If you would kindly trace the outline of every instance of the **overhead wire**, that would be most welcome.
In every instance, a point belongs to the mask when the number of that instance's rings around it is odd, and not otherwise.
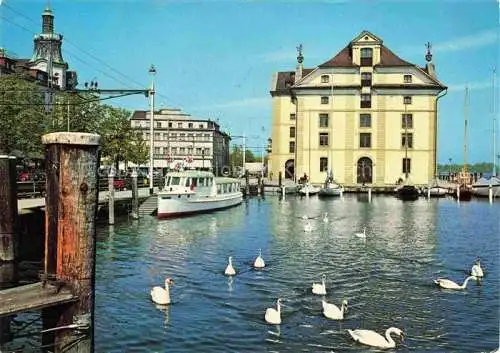
[[[119,75],[131,82],[142,88],[145,85],[139,83],[129,76],[119,71],[96,56],[81,48],[69,40],[65,36],[65,42],[71,45],[80,51],[96,61],[100,63]],[[72,53],[65,48],[64,51],[70,54],[74,58],[88,66],[99,71],[108,77],[127,86],[127,87],[131,87],[130,84],[123,81],[115,77],[111,76],[106,72],[100,69],[96,69],[86,62],[85,60],[78,58],[78,56]],[[39,25],[36,21],[21,12],[6,4],[3,4],[4,7],[24,18],[36,25]],[[5,19],[9,22],[33,34],[37,34],[32,31],[21,25],[15,23],[2,16],[1,17]],[[168,100],[172,99],[160,93],[156,90],[155,94]]]

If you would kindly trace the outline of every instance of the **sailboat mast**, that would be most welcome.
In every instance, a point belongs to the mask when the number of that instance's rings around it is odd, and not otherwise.
[[[496,129],[497,125],[496,118],[496,93],[495,95],[496,87],[495,85],[496,81],[496,68],[493,69],[492,90],[492,95],[493,93],[492,102],[493,126],[493,165],[492,176],[496,176]]]
[[[333,91],[334,77],[333,73],[333,69],[332,67],[331,80],[331,95],[330,93],[331,99],[330,97],[331,103],[331,115],[329,119],[330,134],[329,138],[328,155],[328,163],[329,165],[327,173],[327,180],[329,177],[331,172],[332,174],[333,172],[333,163],[332,152],[331,154],[333,147],[333,127],[334,105],[333,98],[334,94]]]
[[[466,178],[467,170],[467,153],[468,133],[468,98],[469,100],[468,93],[468,86],[466,86],[465,89],[464,111],[464,162],[463,173],[463,177]]]

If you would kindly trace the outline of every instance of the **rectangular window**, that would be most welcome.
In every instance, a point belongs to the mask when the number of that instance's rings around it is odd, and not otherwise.
[[[160,140],[160,133],[154,133],[154,140]]]
[[[154,154],[157,155],[161,153],[160,151],[160,147],[154,147]]]
[[[402,114],[402,127],[403,129],[407,128],[408,129],[412,129],[413,127],[413,118],[412,114],[408,114],[408,113],[406,114]]]
[[[407,74],[405,75],[404,76],[404,83],[411,83],[412,81],[412,75],[408,74]]]
[[[327,128],[329,124],[329,117],[328,113],[320,113],[319,116],[319,127],[322,128]]]
[[[361,73],[361,86],[364,87],[370,87],[372,84],[372,74],[370,73]]]
[[[329,97],[325,96],[322,96],[321,99],[321,104],[328,104],[329,102]]]
[[[185,148],[184,147],[180,147],[179,150],[179,154],[181,155],[185,155]]]
[[[171,153],[172,155],[176,155],[177,153],[177,147],[172,147],[171,149]]]
[[[171,133],[170,136],[171,139],[173,140],[177,139],[177,134],[175,133]]]
[[[190,147],[188,149],[188,155],[192,155],[193,153],[193,149],[194,148]]]
[[[322,146],[328,146],[329,144],[329,138],[328,133],[319,133],[319,145]]]
[[[295,127],[290,127],[289,132],[289,137],[294,138],[295,136]]]
[[[403,158],[402,173],[411,173],[411,159],[409,158]]]
[[[204,128],[204,125],[203,124],[199,124],[199,128],[202,129]]]
[[[371,146],[371,133],[360,133],[360,148],[370,148]]]
[[[402,143],[402,148],[406,148],[405,147],[409,148],[413,148],[413,134],[411,133],[402,133],[401,138]]]
[[[290,120],[296,120],[296,114],[295,113],[291,113],[290,116]]]
[[[179,136],[179,140],[182,141],[185,139],[185,134],[184,133],[180,133]]]
[[[290,141],[289,144],[289,153],[295,153],[295,141]]]
[[[362,48],[360,54],[360,62],[361,66],[372,66],[373,60],[373,49],[371,48]]]
[[[361,94],[361,108],[370,108],[371,106],[371,95],[369,94]]]
[[[410,96],[404,96],[403,102],[405,105],[408,104],[412,104],[412,97]]]
[[[183,126],[181,122],[178,123],[178,128],[182,128],[182,126]]]
[[[188,123],[188,128],[193,128],[193,123]]]
[[[161,128],[162,127],[162,123],[161,122],[157,122],[156,126],[157,128]]]
[[[169,128],[172,128],[173,124],[172,126],[172,122],[169,122],[168,125]]]
[[[328,170],[328,158],[326,157],[321,157],[320,160],[320,172],[327,172]]]
[[[371,114],[360,114],[360,127],[371,127]]]
[[[202,153],[202,148],[196,148],[196,153],[197,155],[201,155]]]

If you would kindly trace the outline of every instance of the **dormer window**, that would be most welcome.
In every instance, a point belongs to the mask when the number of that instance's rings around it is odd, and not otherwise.
[[[321,104],[328,104],[329,102],[329,97],[325,96],[324,96],[322,97],[321,98]]]
[[[408,74],[405,74],[404,77],[404,83],[412,83],[412,75]]]
[[[360,63],[361,66],[372,66],[373,62],[373,49],[371,48],[361,48]]]
[[[329,83],[330,80],[329,75],[322,75],[321,78],[321,83]]]

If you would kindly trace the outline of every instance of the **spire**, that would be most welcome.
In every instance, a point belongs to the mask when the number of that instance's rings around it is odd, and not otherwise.
[[[298,44],[300,45],[297,48],[298,54],[297,59],[297,63],[295,77],[295,83],[299,81],[302,77],[303,71],[303,62],[304,58],[302,52],[303,47],[302,44]]]
[[[432,55],[431,50],[432,46],[430,42],[427,42],[425,45],[427,49],[427,52],[425,56],[426,64],[426,70],[429,75],[434,78],[437,78],[434,65],[432,62]]]
[[[50,2],[48,2],[47,6],[42,14],[42,33],[47,34],[52,34],[54,31],[53,20],[54,22],[54,16],[50,7]]]

